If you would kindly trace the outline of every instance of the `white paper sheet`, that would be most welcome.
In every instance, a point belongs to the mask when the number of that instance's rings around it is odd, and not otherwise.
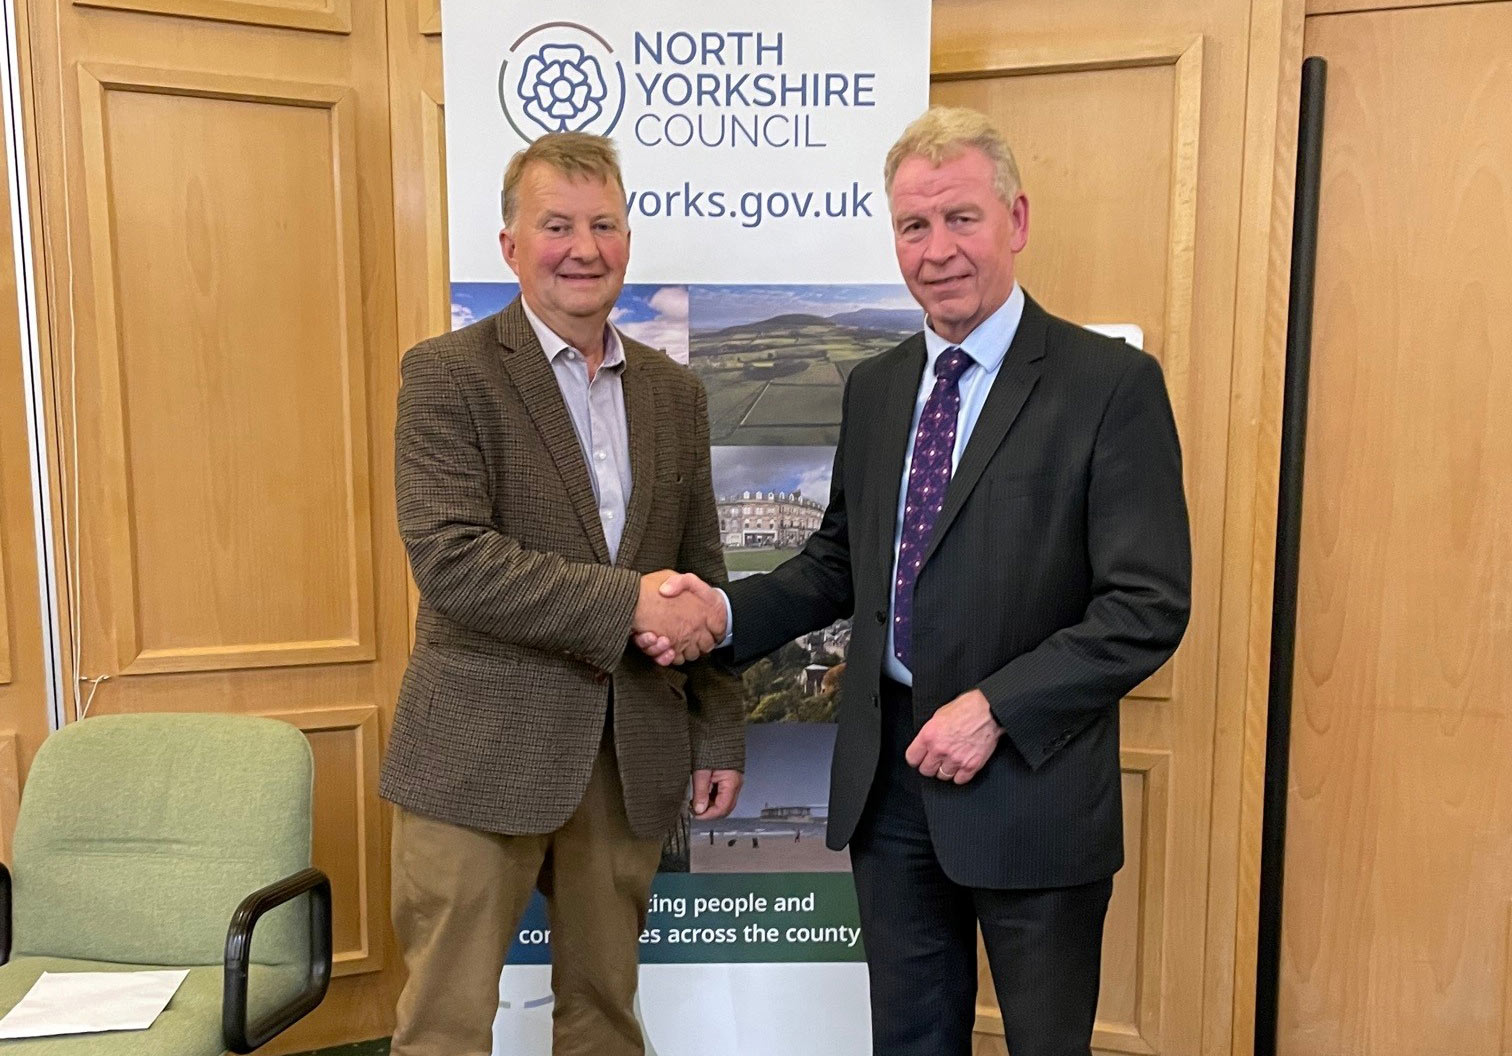
[[[43,973],[26,995],[0,1021],[0,1040],[109,1031],[147,1029],[158,1018],[188,974],[188,969],[167,971]]]

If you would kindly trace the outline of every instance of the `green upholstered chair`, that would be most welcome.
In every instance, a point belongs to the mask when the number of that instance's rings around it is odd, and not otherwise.
[[[313,759],[306,738],[293,726],[270,719],[226,715],[142,714],[87,718],[54,734],[40,747],[26,783],[15,830],[11,873],[0,878],[0,1014],[8,1012],[44,972],[188,968],[190,974],[151,1029],[3,1042],[6,1056],[191,1056],[249,1052],[313,1009],[324,998],[331,971],[330,885],[323,873],[310,867]]]

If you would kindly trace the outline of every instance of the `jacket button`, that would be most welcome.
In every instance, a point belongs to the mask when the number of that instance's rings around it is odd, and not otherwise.
[[[600,671],[595,673],[593,677],[594,682],[601,685],[607,683],[610,677],[608,674]]]
[[[872,706],[875,708],[879,708],[879,697],[877,694],[873,694],[871,700]]]
[[[875,612],[876,621],[880,624],[885,624],[887,615],[885,609],[880,609]]]

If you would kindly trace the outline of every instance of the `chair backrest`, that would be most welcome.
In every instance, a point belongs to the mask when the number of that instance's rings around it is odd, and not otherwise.
[[[220,963],[231,913],[247,894],[310,865],[313,758],[306,738],[290,724],[255,717],[199,714],[140,714],[86,718],[48,737],[36,755],[24,790],[13,841],[14,949],[19,953],[141,964],[188,965]],[[299,963],[307,957],[307,932],[296,902],[272,913],[258,926],[252,959],[261,963]]]

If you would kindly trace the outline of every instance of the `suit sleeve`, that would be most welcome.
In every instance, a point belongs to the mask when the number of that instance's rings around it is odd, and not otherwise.
[[[1038,768],[1098,714],[1111,707],[1169,658],[1182,638],[1189,617],[1191,560],[1179,441],[1162,373],[1155,359],[1141,353],[1120,379],[1107,405],[1094,443],[1087,503],[1087,545],[1092,577],[1092,598],[1080,622],[1056,632],[1031,651],[1018,656],[980,683],[995,718],[1031,767]]]
[[[829,502],[820,527],[811,534],[802,550],[770,573],[733,582],[727,590],[733,613],[731,658],[738,666],[758,659],[802,635],[823,628],[852,614],[855,605],[844,481],[844,464],[853,380],[845,386],[840,431],[833,464]]]
[[[746,698],[743,682],[724,664],[709,656],[687,666],[688,690],[694,708],[689,712],[693,769],[744,769],[745,747],[744,723]],[[694,377],[695,401],[693,438],[695,466],[689,485],[689,517],[679,549],[678,569],[695,573],[707,583],[723,586],[727,580],[712,482],[707,399],[703,385]]]
[[[640,576],[633,572],[528,549],[494,527],[488,474],[469,407],[440,351],[422,344],[404,356],[396,429],[396,489],[399,527],[420,593],[434,609],[470,629],[511,644],[558,653],[608,672],[624,655],[639,594]]]

